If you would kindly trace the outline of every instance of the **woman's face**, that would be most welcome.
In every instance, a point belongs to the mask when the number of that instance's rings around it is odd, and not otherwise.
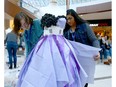
[[[107,40],[107,36],[103,37],[106,39],[104,40]]]
[[[76,25],[76,23],[73,16],[69,14],[69,15],[66,16],[67,20],[67,22],[71,27]]]
[[[28,28],[29,30],[29,25],[25,20],[24,18],[20,20],[21,25],[21,29],[27,30]]]

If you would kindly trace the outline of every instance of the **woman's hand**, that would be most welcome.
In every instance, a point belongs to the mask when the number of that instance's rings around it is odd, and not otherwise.
[[[100,53],[97,53],[99,54],[94,56],[94,60],[96,61],[100,59]]]

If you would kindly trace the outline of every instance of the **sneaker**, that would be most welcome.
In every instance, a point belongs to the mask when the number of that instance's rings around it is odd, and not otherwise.
[[[15,64],[14,67],[15,68],[17,68]]]
[[[9,69],[12,69],[12,66],[10,66]]]
[[[105,61],[104,64],[109,65],[111,64],[107,61]]]
[[[112,63],[112,60],[110,59],[107,60],[109,61],[107,62]]]

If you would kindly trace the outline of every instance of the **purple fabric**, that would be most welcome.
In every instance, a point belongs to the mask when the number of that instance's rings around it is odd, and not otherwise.
[[[60,53],[62,56],[62,57],[64,64],[66,64],[66,60],[65,62],[63,51],[62,53],[63,49],[62,51],[63,45],[61,49],[59,42],[58,43],[57,39],[55,35],[53,35],[54,41],[55,41],[57,46],[58,46]],[[62,42],[61,41],[61,43],[62,43]]]
[[[21,87],[20,86],[23,80],[23,78],[25,75],[27,71],[29,66],[32,59],[35,48],[33,48],[33,49],[29,55],[27,59],[26,57],[26,60],[21,70],[19,75],[19,79],[17,85],[17,87]],[[42,36],[39,41],[43,40],[42,41],[42,42],[38,48],[40,48],[41,44],[43,43],[46,38],[46,36],[44,39],[44,36]],[[36,46],[35,45],[35,47],[36,47]]]
[[[80,68],[78,63],[75,58],[74,56],[72,50],[71,53],[70,53],[74,61],[75,61],[78,71],[80,73]],[[64,41],[67,43],[64,38]],[[70,49],[70,46],[69,46]],[[68,45],[68,44],[67,45]]]
[[[72,52],[72,50],[70,46],[72,45],[69,46],[69,44],[66,39],[65,40],[63,36],[59,36],[61,39],[62,37],[62,41],[60,38],[60,41],[56,40],[56,36],[54,36],[55,43],[56,41],[59,46],[57,47],[62,51],[60,51],[63,56],[62,47],[63,49],[62,43],[63,41],[66,45],[67,43],[67,45],[70,49],[70,53],[71,59],[70,63],[71,67],[71,71],[74,76],[72,77],[77,78],[77,76],[75,76],[74,71],[73,67],[72,69],[72,65],[71,61],[75,61],[74,62],[76,65],[77,71],[78,69],[78,74],[80,74],[80,63],[79,65],[75,56],[74,57],[74,52]],[[67,83],[66,87],[69,87]],[[72,87],[76,87],[74,86],[69,86]],[[61,44],[60,45],[60,43],[61,43]]]
[[[62,59],[66,67],[66,63],[63,50],[62,51],[63,47],[63,41],[60,41],[60,43],[59,42],[57,39],[58,38],[54,35],[53,34],[53,38],[56,43],[57,47],[58,46],[61,56],[62,54]],[[74,72],[72,68],[72,65],[71,67],[71,73],[74,74]],[[64,87],[69,87],[67,83]],[[61,42],[62,44],[62,48],[60,44]],[[58,36],[61,37],[63,36]],[[71,61],[70,64],[71,66]],[[70,87],[71,87],[71,86],[70,85]]]
[[[58,26],[63,29],[65,28],[66,20],[65,18],[59,18],[57,22],[57,26]]]
[[[95,67],[96,63],[94,60],[94,56],[99,54],[97,53],[102,49],[94,47],[83,44],[68,40],[68,41],[72,46],[76,54],[78,60],[81,65],[86,73],[87,73],[88,77],[87,79],[87,83],[89,83],[93,84],[94,82]]]
[[[51,35],[47,36],[44,36],[39,40],[37,44],[32,51],[25,62],[20,73],[19,78],[17,85],[17,87],[82,87],[85,85],[87,77],[87,75],[81,66],[76,58],[74,50],[72,46],[63,36],[59,35]]]

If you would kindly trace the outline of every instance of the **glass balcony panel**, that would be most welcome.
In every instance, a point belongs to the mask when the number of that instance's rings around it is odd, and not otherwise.
[[[44,7],[48,5],[49,5],[50,1],[48,0],[21,0],[22,4],[23,5],[19,5],[22,7],[28,10],[33,13],[38,10],[39,10],[40,7]]]

